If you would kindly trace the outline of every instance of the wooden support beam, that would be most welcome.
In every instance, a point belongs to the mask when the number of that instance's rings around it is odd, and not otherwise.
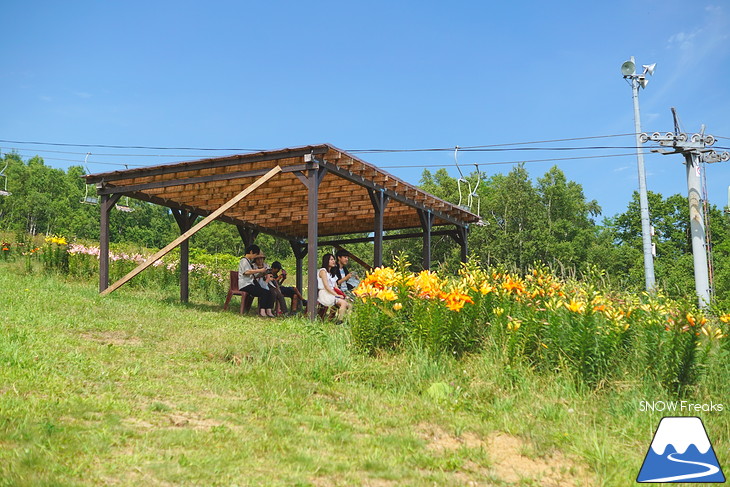
[[[418,210],[419,217],[424,231],[423,236],[423,269],[427,270],[430,269],[431,261],[431,232],[434,216],[430,211]]]
[[[120,287],[172,250],[178,245],[189,238],[243,199],[244,198],[276,175],[281,172],[281,167],[277,165],[267,173],[222,206],[175,240],[149,258],[118,281],[108,288],[101,292],[102,295],[107,295]]]
[[[426,211],[434,209],[429,208],[421,202],[407,195],[406,191],[412,195],[417,194],[415,190],[408,191],[409,187],[403,184],[402,191],[398,192],[387,188],[383,188],[369,180],[327,161],[318,161],[321,167],[326,167],[329,171],[342,178],[364,187],[374,189],[384,189],[385,194],[389,196],[394,200],[415,208]],[[466,222],[460,218],[454,217],[436,209],[433,214],[446,222],[456,225],[464,225]],[[417,193],[422,195],[425,193]]]
[[[256,153],[223,158],[207,159],[191,163],[185,163],[174,165],[166,165],[153,168],[144,168],[120,171],[83,176],[88,184],[129,179],[135,177],[147,177],[161,175],[167,175],[173,172],[180,173],[245,164],[251,164],[259,162],[278,161],[284,159],[290,159],[302,157],[306,158],[315,155],[324,155],[330,150],[328,146],[316,146],[291,150],[287,150],[274,153]]]
[[[468,259],[468,240],[469,226],[457,226],[457,234],[458,232],[460,242],[459,243],[461,247],[461,262],[466,263]]]
[[[180,262],[179,269],[180,291],[180,299],[183,304],[189,302],[189,241],[186,240],[180,243]],[[197,214],[183,210],[172,209],[172,213],[179,227],[181,235],[191,228],[198,216]]]
[[[308,248],[307,244],[301,241],[295,241],[291,240],[290,243],[293,252],[296,259],[296,288],[301,292],[303,289],[303,258],[306,256]]]
[[[325,241],[319,242],[319,246],[325,246],[332,245],[330,246],[360,243],[374,242],[374,237],[363,237],[361,238],[351,238],[334,241]],[[384,235],[383,240],[394,240],[412,238],[423,238],[424,234],[421,232],[416,233],[393,234]],[[449,235],[455,238],[454,235],[454,230],[441,230],[437,231],[432,231],[430,236],[438,236]]]
[[[100,276],[99,286],[100,292],[104,291],[109,285],[109,245],[110,241],[109,230],[109,219],[111,210],[115,205],[117,201],[121,198],[121,194],[113,195],[102,195],[100,203]]]
[[[249,246],[253,244],[256,238],[260,232],[258,230],[241,225],[236,225],[238,232],[242,239],[244,243],[244,248],[248,248]]]
[[[317,320],[317,309],[318,287],[317,277],[318,261],[318,213],[319,205],[318,201],[319,193],[319,186],[327,171],[324,167],[318,169],[311,169],[303,182],[307,186],[308,190],[307,202],[308,214],[307,232],[308,238],[308,284],[307,288],[308,300],[308,316],[311,321]]]
[[[373,256],[374,267],[378,267],[382,266],[383,235],[384,227],[384,215],[385,209],[390,198],[384,194],[383,190],[368,189],[368,191],[375,214],[374,229],[374,258]]]

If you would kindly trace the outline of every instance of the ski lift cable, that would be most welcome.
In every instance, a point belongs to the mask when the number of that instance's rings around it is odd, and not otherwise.
[[[480,199],[481,199],[477,192],[477,190],[480,184],[481,180],[481,175],[478,164],[474,164],[477,174],[477,181],[473,191],[473,195],[477,198],[477,213],[476,213],[481,219],[480,210]]]
[[[89,190],[90,184],[85,184],[85,193],[84,197],[81,201],[82,204],[94,205],[98,204],[98,198],[93,196],[89,196]],[[93,154],[91,152],[87,152],[84,159],[84,168],[87,175],[91,173],[90,172],[88,166],[88,157]]]
[[[0,191],[0,196],[11,196],[12,194],[7,189],[8,176],[5,173],[9,165],[9,161],[5,158],[5,164],[2,170],[0,170],[0,177],[4,178],[4,189]],[[0,152],[0,156],[2,156],[1,150]]]
[[[457,179],[457,185],[459,192],[459,201],[458,206],[461,206],[461,202],[463,198],[461,190],[461,184],[462,182],[467,184],[468,192],[467,200],[467,204],[470,208],[473,200],[471,195],[472,191],[470,182],[465,178],[463,173],[458,163],[458,154],[459,146],[457,145],[454,152],[455,165],[460,175],[459,179]]]
[[[455,164],[460,176],[457,180],[457,185],[459,196],[458,206],[461,206],[462,198],[461,183],[463,179],[463,174],[458,164],[458,153],[459,145],[455,146],[454,155]]]

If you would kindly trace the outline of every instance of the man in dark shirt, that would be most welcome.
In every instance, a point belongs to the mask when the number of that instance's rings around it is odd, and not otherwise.
[[[338,250],[335,255],[336,257],[337,263],[331,270],[331,275],[337,279],[337,287],[344,292],[349,294],[356,286],[356,281],[357,282],[355,273],[350,272],[347,267],[350,255],[346,250]]]

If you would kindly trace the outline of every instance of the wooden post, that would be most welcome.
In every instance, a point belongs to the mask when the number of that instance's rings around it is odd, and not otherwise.
[[[242,239],[244,243],[244,249],[247,248],[254,243],[255,240],[259,233],[259,231],[241,225],[237,225],[238,232]]]
[[[325,168],[318,168],[314,169],[310,169],[307,177],[308,197],[308,247],[307,251],[308,263],[308,284],[307,288],[308,310],[309,319],[313,321],[317,318],[317,300],[318,294],[317,271],[319,267],[318,258],[318,191],[319,185],[326,172]]]
[[[297,289],[301,292],[303,289],[303,258],[307,253],[308,245],[301,241],[289,241],[293,252],[296,259],[296,278],[295,285]]]
[[[455,233],[451,234],[454,240],[460,245],[461,251],[460,259],[462,263],[466,263],[468,259],[468,237],[469,227],[466,225],[456,225]]]
[[[180,281],[180,301],[186,304],[189,300],[189,240],[185,240],[180,243],[180,273],[179,277]],[[191,228],[198,216],[186,210],[182,210],[172,209],[172,213],[179,227],[181,235]]]
[[[109,246],[110,242],[109,227],[109,219],[111,210],[117,201],[121,198],[121,194],[115,194],[111,195],[101,195],[100,206],[100,257],[99,270],[100,268],[99,289],[101,293],[109,287]]]
[[[434,215],[430,211],[418,210],[419,217],[424,231],[423,238],[423,269],[426,270],[430,269],[431,261],[431,231],[434,219]]]
[[[189,238],[225,212],[281,171],[281,167],[277,165],[263,176],[258,179],[247,188],[205,218],[189,230],[179,237],[134,269],[121,279],[108,288],[101,292],[102,295],[107,295],[120,287],[148,267],[168,253],[183,241]]]
[[[384,194],[383,190],[377,190],[367,189],[375,212],[374,233],[374,248],[373,267],[378,267],[382,266],[383,236],[384,225],[383,218],[385,209],[390,198]]]

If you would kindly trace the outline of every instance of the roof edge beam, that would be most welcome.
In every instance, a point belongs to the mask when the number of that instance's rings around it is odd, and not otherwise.
[[[463,226],[468,222],[460,221],[448,214],[431,208],[401,194],[379,185],[359,175],[352,173],[351,171],[340,168],[335,164],[322,160],[318,160],[319,164],[324,167],[329,171],[342,178],[366,188],[380,191],[381,189],[384,194],[395,200],[412,207],[418,210],[430,212],[438,218],[454,225]]]
[[[277,161],[283,159],[298,157],[302,157],[309,154],[324,154],[329,151],[329,147],[323,146],[321,147],[311,147],[295,150],[273,154],[261,155],[238,155],[225,158],[210,159],[202,162],[194,162],[185,167],[180,164],[174,164],[163,166],[159,166],[153,169],[142,168],[117,172],[102,173],[93,175],[81,176],[87,179],[87,184],[92,184],[100,182],[109,182],[122,179],[127,179],[135,177],[152,176],[174,172],[181,172],[223,167],[247,163],[270,161]]]
[[[179,186],[225,180],[238,179],[250,177],[259,177],[267,173],[271,169],[259,169],[257,170],[243,171],[188,178],[154,182],[134,185],[120,186],[106,185],[104,181],[97,183],[97,194],[127,193],[174,186]],[[313,164],[303,164],[282,168],[281,172],[286,173],[307,170],[312,168]]]
[[[359,243],[366,243],[374,241],[374,237],[362,237],[360,238],[354,238],[338,240],[328,240],[319,242],[319,246],[352,244]],[[393,240],[411,238],[421,238],[425,235],[421,232],[416,233],[383,235],[383,240]],[[438,231],[432,231],[431,236],[443,236],[447,235],[454,238],[455,230],[440,230]]]

